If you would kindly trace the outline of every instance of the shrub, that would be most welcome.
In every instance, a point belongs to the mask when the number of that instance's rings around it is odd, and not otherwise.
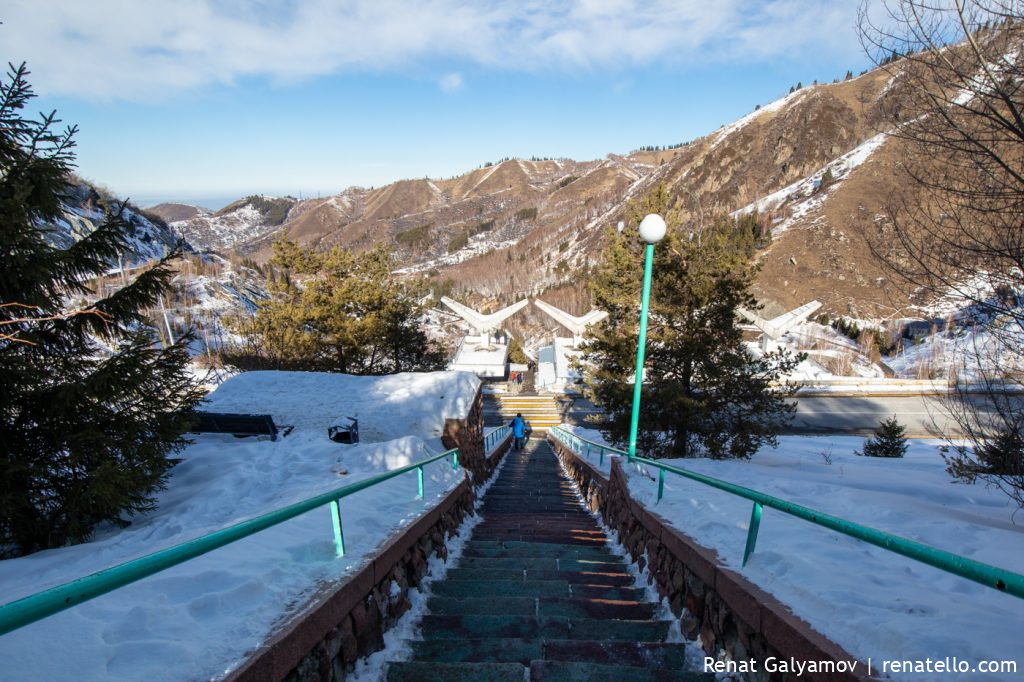
[[[429,238],[431,229],[433,225],[429,223],[405,231],[400,233],[395,236],[395,241],[402,246],[411,246],[426,242]]]
[[[448,253],[454,253],[467,246],[469,239],[468,233],[464,232],[459,232],[450,240],[447,249]]]
[[[538,209],[535,207],[531,207],[518,210],[515,214],[515,220],[520,221],[535,220],[538,214]]]
[[[904,457],[908,447],[904,426],[900,424],[895,416],[881,422],[879,427],[875,431],[875,436],[866,441],[862,452],[858,450],[857,455],[872,457],[897,458]]]

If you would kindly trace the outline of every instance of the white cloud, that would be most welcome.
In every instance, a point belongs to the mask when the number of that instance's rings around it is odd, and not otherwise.
[[[445,75],[440,79],[438,84],[442,91],[447,92],[453,92],[462,88],[463,84],[463,79],[460,73],[455,72]]]
[[[279,3],[268,0],[181,0],[153,3],[124,0],[48,0],[43,10],[38,0],[6,0],[0,30],[1,59],[29,62],[35,86],[42,93],[94,98],[145,98],[250,77],[287,81],[347,71],[392,71],[439,59],[508,70],[538,71],[621,70],[662,61],[689,62],[749,60],[802,51],[856,52],[853,3],[812,0],[527,0],[515,3],[501,0],[309,0]]]

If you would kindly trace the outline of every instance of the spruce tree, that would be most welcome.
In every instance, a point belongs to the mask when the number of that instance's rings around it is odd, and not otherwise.
[[[866,441],[862,450],[855,453],[859,455],[872,457],[903,458],[908,448],[907,439],[905,435],[905,427],[899,423],[895,415],[888,419],[881,421],[873,437]]]
[[[668,210],[669,198],[662,187],[633,208],[632,225],[644,214],[657,211],[667,218],[669,233],[655,249],[638,446],[652,457],[682,457],[706,455],[715,458],[750,458],[762,444],[776,444],[776,432],[791,416],[795,407],[786,400],[792,390],[772,387],[777,378],[793,369],[801,358],[785,352],[755,353],[744,344],[735,308],[757,308],[750,290],[757,269],[750,263],[755,251],[755,235],[724,216],[700,234],[686,235],[673,212]],[[605,436],[619,445],[627,444],[631,412],[643,259],[642,245],[635,233],[613,234],[592,284],[595,305],[610,314],[605,324],[591,331],[584,346],[590,391],[609,417]]]
[[[11,555],[88,539],[98,523],[125,524],[129,515],[153,509],[153,493],[162,487],[175,460],[169,456],[185,444],[182,435],[200,395],[195,381],[185,372],[187,337],[164,349],[155,345],[156,336],[141,310],[156,303],[170,280],[169,256],[114,294],[91,303],[71,304],[72,299],[90,295],[86,280],[105,273],[127,249],[130,227],[122,217],[123,206],[109,212],[103,225],[65,250],[47,242],[48,231],[62,219],[72,165],[75,127],[55,133],[55,114],[30,121],[22,112],[33,96],[24,65],[11,69],[0,91],[0,383],[0,554]]]

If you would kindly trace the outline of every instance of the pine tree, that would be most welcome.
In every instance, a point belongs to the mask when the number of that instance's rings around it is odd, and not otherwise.
[[[33,96],[25,66],[12,68],[0,89],[0,274],[0,546],[1,554],[17,554],[88,539],[98,523],[125,524],[129,515],[153,509],[153,493],[163,487],[175,459],[169,457],[186,443],[181,436],[200,397],[196,382],[186,373],[188,336],[161,350],[142,310],[155,304],[170,279],[169,255],[119,291],[92,304],[73,307],[68,302],[89,292],[85,281],[107,271],[127,249],[130,227],[122,217],[123,208],[111,210],[99,228],[63,251],[47,243],[48,227],[62,218],[62,198],[71,190],[67,178],[73,163],[74,127],[55,133],[55,114],[28,121],[22,111]]]
[[[633,208],[633,225],[645,213],[656,212],[666,216],[670,230],[655,252],[638,446],[653,457],[710,456],[748,458],[764,443],[775,445],[777,429],[793,415],[794,407],[784,399],[793,391],[773,388],[771,383],[795,367],[802,358],[786,353],[754,354],[743,342],[736,313],[736,307],[758,308],[750,292],[756,271],[750,260],[755,252],[755,234],[723,216],[701,234],[685,236],[673,212],[665,213],[669,198],[662,187]],[[643,252],[639,239],[632,234],[612,234],[603,261],[595,274],[593,286],[594,305],[609,312],[607,323],[591,332],[584,347],[589,386],[595,400],[605,408],[609,421],[605,435],[618,445],[626,444],[629,432],[638,326]]]
[[[384,244],[358,255],[339,247],[325,253],[302,248],[283,237],[274,242],[271,264],[277,274],[270,281],[271,300],[261,303],[256,316],[239,322],[238,330],[245,341],[241,347],[230,349],[225,353],[224,361],[249,369],[281,369],[327,371],[355,374],[383,374],[444,369],[444,354],[429,340],[419,324],[423,309],[424,287],[415,282],[401,281],[391,273],[392,261]]]
[[[509,349],[508,358],[511,363],[520,364],[525,364],[529,362],[529,358],[526,356],[521,339],[517,336],[512,336],[509,345]]]
[[[908,448],[907,439],[905,435],[905,427],[899,423],[894,414],[891,418],[881,421],[879,426],[875,431],[874,437],[866,441],[862,450],[855,454],[871,457],[903,458]]]

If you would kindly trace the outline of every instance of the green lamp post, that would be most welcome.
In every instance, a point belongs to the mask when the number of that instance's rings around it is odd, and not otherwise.
[[[645,264],[642,293],[638,345],[628,452],[629,460],[635,456],[638,427],[640,399],[641,394],[648,311],[654,249],[654,245],[665,236],[667,227],[664,219],[659,214],[649,214],[644,217],[639,226],[639,231],[641,238],[645,243]]]

